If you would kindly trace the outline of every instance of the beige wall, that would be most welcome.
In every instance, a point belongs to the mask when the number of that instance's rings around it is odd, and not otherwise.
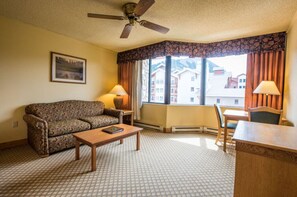
[[[141,118],[140,122],[146,123],[150,124],[163,126],[165,128],[170,128],[173,126],[205,126],[211,128],[217,128],[217,120],[214,108],[213,106],[206,106],[174,105],[150,104],[144,104],[141,111]],[[222,113],[227,109],[232,109],[228,108],[222,107]],[[243,110],[238,108],[231,108],[237,110]]]
[[[0,17],[0,81],[0,143],[12,141],[26,138],[26,126],[22,118],[24,111],[24,106],[36,102],[50,102],[70,99],[95,100],[99,98],[106,102],[108,106],[112,105],[111,96],[105,95],[117,82],[117,74],[116,53],[96,46],[38,28],[10,19]],[[87,59],[87,85],[77,84],[55,83],[50,81],[50,51],[53,51],[80,57]],[[18,121],[19,125],[17,128],[12,128],[12,121]]]
[[[159,125],[165,127],[166,127],[167,110],[167,106],[166,105],[158,104],[144,104],[142,107],[141,111],[141,115],[142,119],[140,121],[148,124]]]
[[[170,128],[173,126],[200,126],[204,125],[204,115],[205,107],[203,106],[190,106],[184,105],[186,106],[180,105],[182,106],[174,105],[167,105],[167,113],[166,128]]]
[[[293,19],[290,27],[288,31],[287,43],[286,64],[285,80],[284,97],[284,114],[287,119],[291,121],[292,121],[295,126],[297,125],[297,99],[296,101],[297,95],[297,13],[296,13],[294,18]]]

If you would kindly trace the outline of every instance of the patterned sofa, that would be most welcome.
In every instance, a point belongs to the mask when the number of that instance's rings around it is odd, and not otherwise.
[[[69,100],[67,101],[63,101],[51,103],[40,103],[28,105],[25,109],[26,113],[23,118],[27,124],[28,132],[28,142],[41,157],[49,156],[49,154],[69,148],[74,147],[75,141],[72,133],[101,127],[121,123],[123,115],[121,110],[106,109],[103,102],[97,101],[87,101]]]

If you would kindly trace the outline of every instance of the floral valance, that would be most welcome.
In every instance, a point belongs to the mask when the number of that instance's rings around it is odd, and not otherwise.
[[[261,52],[276,51],[285,50],[286,44],[286,32],[281,32],[277,33],[263,35],[226,41],[210,43],[193,43],[185,42],[169,41],[165,41],[130,50],[118,53],[117,60],[118,63],[130,62],[132,61],[141,60],[163,56],[179,56],[202,57],[217,57],[231,55],[236,55],[249,53],[254,52]]]

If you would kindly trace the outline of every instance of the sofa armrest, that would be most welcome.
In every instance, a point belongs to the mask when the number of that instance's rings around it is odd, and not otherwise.
[[[38,117],[31,114],[25,114],[23,117],[23,119],[26,123],[34,128],[34,129],[39,130],[47,129],[48,125],[46,121]]]
[[[44,120],[38,117],[31,114],[25,114],[23,117],[24,121],[27,123],[28,129],[28,141],[29,143],[41,157],[44,157],[49,155],[48,135],[48,123]]]
[[[123,121],[123,111],[115,109],[109,109],[105,108],[104,110],[104,114],[107,115],[113,116],[119,118],[119,123],[121,124]]]

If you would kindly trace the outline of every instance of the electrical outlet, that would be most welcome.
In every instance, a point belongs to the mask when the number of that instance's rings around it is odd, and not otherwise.
[[[19,127],[18,126],[18,121],[13,121],[12,123],[12,127],[15,128]]]

